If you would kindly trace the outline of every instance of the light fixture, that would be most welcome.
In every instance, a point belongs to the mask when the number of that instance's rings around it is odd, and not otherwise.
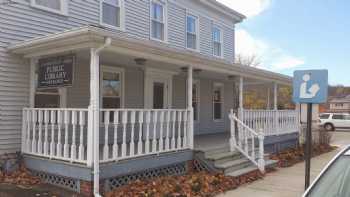
[[[148,59],[142,58],[135,58],[134,60],[137,65],[145,65],[147,60]]]
[[[234,80],[235,78],[235,76],[233,75],[229,75],[226,77],[230,80]]]

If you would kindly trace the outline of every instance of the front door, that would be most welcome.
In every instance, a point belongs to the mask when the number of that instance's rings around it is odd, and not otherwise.
[[[165,109],[168,105],[167,99],[168,95],[168,86],[166,82],[161,80],[159,81],[153,81],[153,109]]]
[[[145,86],[146,84],[145,91],[145,108],[152,109],[164,109],[171,108],[171,99],[172,77],[171,75],[163,74],[158,73],[153,71],[154,72],[150,72],[146,73]]]

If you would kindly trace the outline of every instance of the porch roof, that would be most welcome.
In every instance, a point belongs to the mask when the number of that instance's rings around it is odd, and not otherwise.
[[[112,38],[112,45],[105,50],[126,55],[132,55],[139,57],[185,66],[191,65],[195,68],[231,75],[235,75],[266,81],[274,82],[286,85],[291,85],[293,79],[289,76],[261,69],[231,63],[222,59],[209,57],[202,55],[197,52],[169,47],[167,43],[161,43],[133,37],[114,31],[104,29],[100,27],[90,26],[86,26],[84,27],[78,28],[44,36],[13,44],[8,47],[9,51],[15,54],[22,55],[26,58],[30,58],[63,53],[70,51],[74,51],[91,48],[96,48],[102,45],[105,41],[106,36]]]

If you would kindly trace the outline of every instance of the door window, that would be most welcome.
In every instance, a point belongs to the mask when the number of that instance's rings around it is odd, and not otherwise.
[[[165,108],[164,104],[165,96],[165,84],[160,82],[154,82],[153,85],[153,108],[156,109],[163,109]]]

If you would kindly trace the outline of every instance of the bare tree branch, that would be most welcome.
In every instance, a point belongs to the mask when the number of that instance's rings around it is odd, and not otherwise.
[[[246,66],[254,67],[258,67],[262,65],[260,58],[256,55],[245,56],[241,54],[237,54],[239,55],[236,55],[235,59],[235,63],[240,64]]]

